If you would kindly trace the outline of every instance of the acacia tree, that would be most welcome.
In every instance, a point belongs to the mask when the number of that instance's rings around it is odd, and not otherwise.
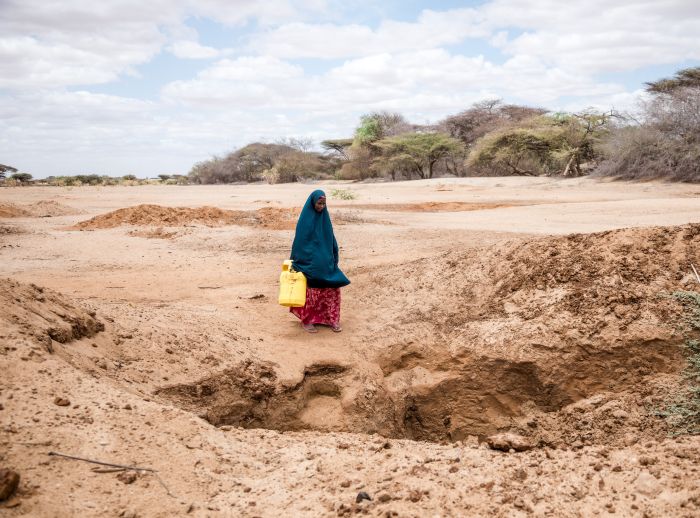
[[[438,129],[461,141],[465,146],[470,147],[480,138],[493,131],[502,128],[507,127],[546,113],[544,109],[509,104],[505,104],[499,99],[488,99],[474,104],[469,109],[449,117],[438,123]]]
[[[384,138],[399,135],[411,131],[413,128],[401,114],[394,112],[381,111],[368,114],[362,116],[360,124],[355,131],[354,142],[355,145],[371,145],[375,142]]]
[[[18,170],[16,168],[6,165],[0,164],[0,179],[5,179],[6,173],[16,173]]]
[[[348,153],[348,149],[353,143],[353,139],[329,139],[321,142],[322,148],[338,157],[343,160],[350,160],[350,157]]]
[[[363,115],[351,141],[351,145],[347,146],[343,141],[326,141],[330,149],[342,148],[342,154],[348,158],[340,170],[340,177],[347,179],[365,179],[375,176],[383,170],[375,162],[381,155],[381,151],[377,144],[382,139],[398,135],[412,130],[413,126],[399,113],[384,111],[379,111]]]
[[[554,150],[554,157],[560,163],[566,163],[561,175],[566,177],[571,176],[580,176],[584,174],[582,166],[584,162],[595,161],[599,156],[598,144],[609,134],[610,121],[615,115],[613,111],[602,113],[589,111],[577,114],[568,114],[560,115],[560,121],[564,128],[564,137],[559,149]]]
[[[387,169],[394,178],[397,171],[403,169],[410,173],[415,173],[421,178],[432,178],[435,164],[450,153],[457,152],[464,147],[459,141],[443,133],[410,133],[382,139],[375,144],[380,149],[381,155],[374,160],[376,167]]]
[[[12,174],[11,178],[21,183],[26,183],[30,182],[33,178],[31,174],[27,173],[21,173],[17,172]]]
[[[491,132],[478,140],[468,158],[468,167],[477,174],[494,175],[516,175],[525,176],[552,175],[577,176],[583,174],[583,164],[596,158],[598,153],[597,144],[606,133],[611,114],[587,112],[580,114],[555,114],[551,116],[542,116],[531,119],[520,125]]]

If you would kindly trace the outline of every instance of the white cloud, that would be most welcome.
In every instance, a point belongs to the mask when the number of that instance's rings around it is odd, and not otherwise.
[[[0,5],[0,87],[17,89],[58,87],[72,85],[104,83],[115,79],[121,74],[131,71],[134,66],[148,62],[160,49],[166,40],[159,30],[158,24],[174,23],[178,16],[164,7],[168,4],[164,0],[151,2],[124,1],[120,2],[46,2],[5,0]]]
[[[232,60],[228,59],[221,60],[200,72],[196,79],[175,81],[170,83],[163,88],[163,98],[168,101],[182,102],[188,105],[239,108],[250,106],[258,108],[270,105],[294,105],[294,99],[283,100],[290,92],[286,89],[295,81],[303,81],[305,76],[302,68],[271,57],[243,57]]]
[[[654,64],[676,63],[688,59],[700,59],[700,3],[694,0],[668,0],[661,2],[622,0],[611,2],[607,0],[594,0],[562,3],[556,0],[493,0],[479,10],[492,28],[518,28],[525,32],[507,42],[497,41],[500,47],[510,55],[536,57],[548,64],[589,74],[611,71],[620,72]]]
[[[561,109],[632,107],[640,92],[612,80],[602,81],[599,74],[700,59],[700,3],[694,0],[618,1],[493,0],[471,8],[422,11],[413,21],[377,20],[376,24],[341,23],[343,10],[360,9],[357,4],[338,6],[323,0],[151,0],[122,0],[45,2],[41,0],[0,0],[0,149],[5,161],[41,173],[78,172],[99,168],[108,173],[186,171],[194,161],[258,139],[294,135],[321,138],[349,135],[360,114],[375,109],[398,110],[415,122],[434,121],[486,97],[501,96],[508,101]],[[162,86],[161,96],[151,101],[90,92],[90,85],[109,83],[129,74],[142,74],[150,86],[157,78],[147,64],[164,49],[182,60],[205,60],[193,78],[192,63],[182,68],[189,74]],[[195,16],[226,27],[232,39],[215,47],[188,22]],[[472,37],[494,49],[482,55],[467,52]],[[321,60],[319,69],[290,62],[300,58]],[[379,12],[386,7],[361,4],[366,12]]]
[[[188,16],[208,16],[222,23],[241,24],[253,18],[262,24],[302,19],[310,13],[325,10],[325,2],[317,0],[273,0],[262,2],[251,0],[108,0],[101,1],[83,0],[63,0],[59,2],[47,2],[40,0],[0,0],[0,88],[16,89],[57,87],[105,83],[116,79],[123,74],[133,73],[134,67],[147,63],[170,42],[170,51],[178,57],[189,59],[213,58],[230,52],[201,45],[196,41],[196,32],[182,25]]]
[[[389,53],[438,47],[444,45],[458,43],[468,37],[484,37],[490,33],[482,24],[478,12],[473,9],[456,9],[442,12],[426,10],[421,13],[416,22],[383,21],[375,31],[364,25],[289,23],[260,34],[253,37],[249,49],[258,53],[283,58],[310,58],[333,59],[373,55],[384,52]]]
[[[266,26],[304,19],[312,15],[322,13],[327,9],[326,1],[322,0],[233,0],[188,0],[190,10],[198,15],[208,17],[229,25],[241,25],[254,18],[259,24]]]
[[[289,23],[255,35],[249,46],[250,51],[289,59],[298,58],[337,59],[433,48],[458,43],[470,38],[483,38],[510,55],[535,57],[548,64],[590,73],[630,70],[652,64],[673,63],[687,59],[700,59],[700,4],[695,0],[673,0],[662,2],[592,0],[562,3],[557,0],[494,0],[478,7],[443,11],[424,10],[415,22],[384,21],[375,30],[365,25]],[[522,33],[509,40],[507,30]]]
[[[178,40],[169,45],[168,50],[177,57],[183,59],[208,59],[217,57],[221,55],[223,51],[208,46],[204,46],[195,41],[187,40]]]
[[[606,96],[625,91],[622,86],[609,83],[596,83],[586,76],[547,66],[537,59],[516,56],[501,65],[492,63],[481,56],[473,57],[454,55],[442,49],[431,49],[412,52],[384,53],[346,61],[322,74],[310,76],[305,74],[302,68],[279,59],[267,57],[245,57],[234,60],[222,60],[199,73],[196,79],[177,81],[165,86],[163,96],[171,102],[179,102],[191,107],[207,107],[246,110],[274,109],[281,110],[310,110],[327,113],[384,108],[403,111],[421,116],[439,116],[465,108],[468,104],[490,93],[527,103],[547,105],[564,95]]]

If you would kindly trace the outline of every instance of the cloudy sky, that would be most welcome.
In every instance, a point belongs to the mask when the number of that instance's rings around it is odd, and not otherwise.
[[[273,141],[281,137],[308,137],[317,140],[350,136],[362,113],[382,109],[399,111],[416,123],[434,122],[485,98],[500,97],[507,101],[567,111],[591,107],[624,109],[633,106],[645,82],[669,75],[680,68],[700,65],[700,0],[501,0],[483,1],[345,0],[0,0],[0,162],[37,176],[88,173],[149,176],[165,173],[187,173],[194,163],[256,140]]]

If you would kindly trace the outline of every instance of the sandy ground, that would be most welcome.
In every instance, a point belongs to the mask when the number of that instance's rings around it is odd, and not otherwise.
[[[700,188],[691,185],[493,177],[373,184],[23,188],[0,189],[0,270],[3,316],[0,338],[0,464],[22,475],[17,495],[1,505],[6,516],[277,516],[333,516],[358,513],[376,516],[697,516],[700,512],[700,440],[696,437],[672,437],[665,423],[651,412],[678,383],[683,366],[680,308],[657,294],[698,288],[687,266],[700,263],[700,214]],[[343,333],[303,334],[296,320],[276,304],[278,271],[291,246],[290,215],[316,187],[352,191],[354,200],[328,198],[344,269],[353,282],[343,292]],[[141,204],[236,211],[236,221],[195,220],[170,224],[75,227],[91,218]],[[142,473],[126,484],[122,473],[95,473],[90,464],[46,455],[50,451],[156,469],[167,490],[153,474]],[[484,437],[500,431],[518,432],[537,447],[520,454],[489,450]],[[373,499],[355,503],[362,490]]]

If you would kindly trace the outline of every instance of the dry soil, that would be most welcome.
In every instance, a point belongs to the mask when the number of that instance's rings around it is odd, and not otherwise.
[[[677,291],[700,291],[690,265],[700,265],[700,188],[691,185],[518,178],[495,178],[368,184],[7,188],[0,192],[0,466],[21,474],[16,495],[0,504],[3,516],[341,516],[359,513],[374,516],[697,516],[700,512],[700,438],[680,435],[657,412],[683,389],[684,343],[690,331],[683,323],[683,307],[670,295]],[[305,334],[293,316],[276,304],[278,273],[290,249],[296,215],[312,189],[351,191],[354,200],[328,198],[344,269],[353,283],[343,290],[342,333]],[[533,447],[522,452],[490,450],[485,439],[503,431],[517,434]],[[126,472],[54,455],[49,452],[156,470]],[[356,502],[361,491],[371,498]]]

